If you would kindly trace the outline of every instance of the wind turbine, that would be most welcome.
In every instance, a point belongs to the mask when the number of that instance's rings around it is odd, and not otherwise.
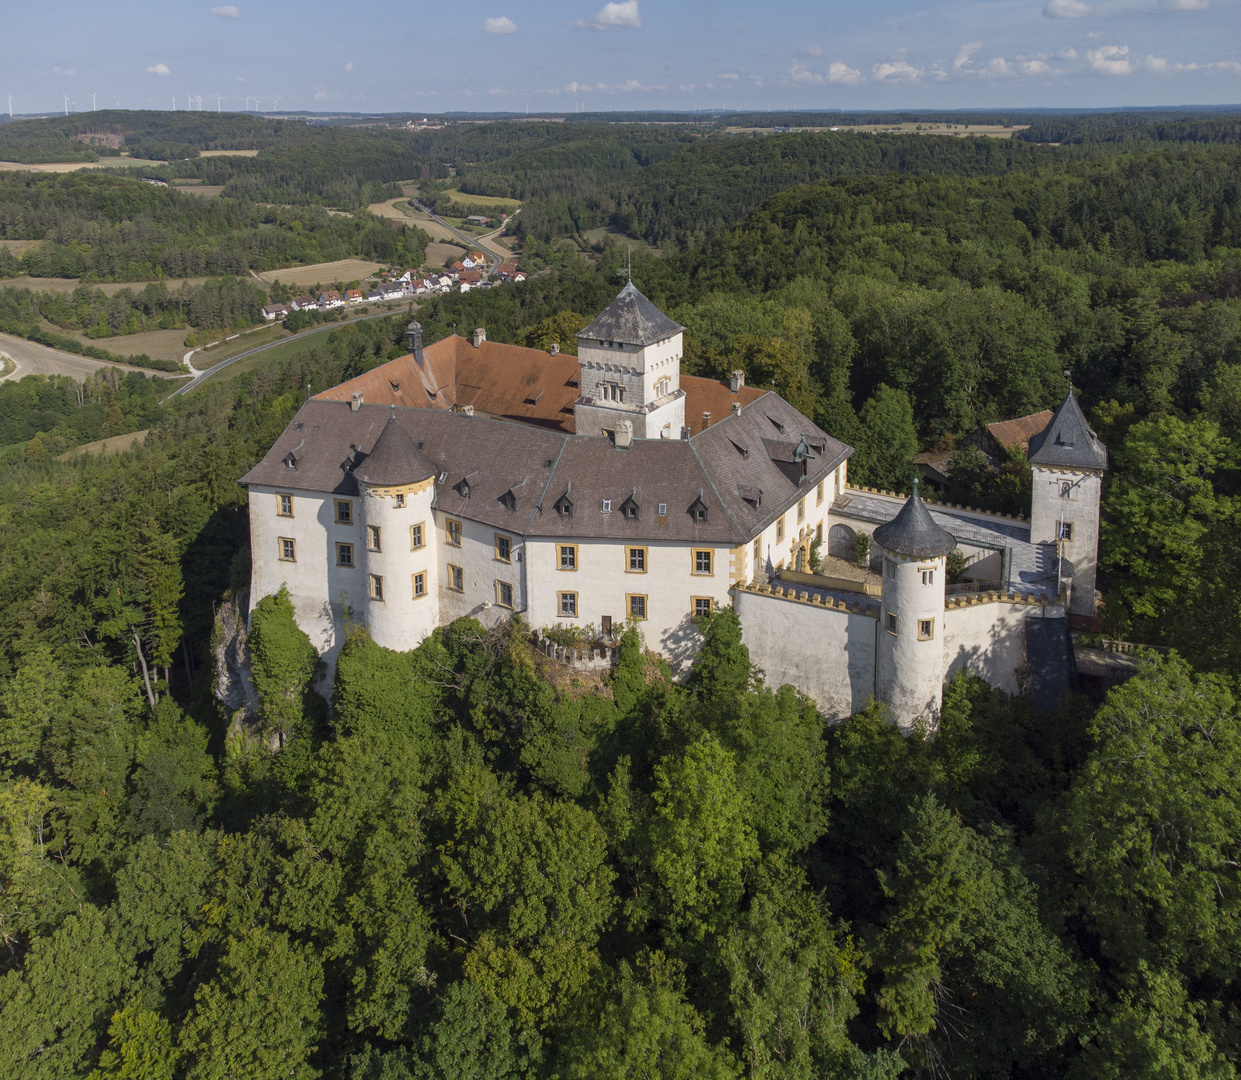
[[[69,99],[67,95],[64,95],[64,105],[65,115],[68,116],[69,112]]]
[[[176,105],[175,103],[176,101],[175,94],[172,99],[172,111],[176,112]]]
[[[12,108],[13,98],[10,93],[8,96],[8,106],[10,119],[12,119]]]
[[[196,96],[197,111],[201,111],[202,101],[203,99],[201,95]]]
[[[255,110],[256,114],[261,112],[260,105],[260,100],[256,96],[255,101]]]
[[[96,111],[96,102],[97,92],[92,92],[92,111]]]
[[[216,95],[217,97],[217,113],[221,112],[221,98],[217,91]]]

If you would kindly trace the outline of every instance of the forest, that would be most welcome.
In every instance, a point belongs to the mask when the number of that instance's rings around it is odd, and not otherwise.
[[[570,679],[530,646],[530,627],[457,621],[402,655],[351,631],[325,700],[317,655],[283,593],[258,600],[245,644],[257,699],[244,709],[225,657],[250,581],[244,475],[287,425],[305,397],[403,353],[404,318],[357,323],[319,334],[298,354],[162,403],[159,381],[108,371],[85,383],[29,377],[0,390],[0,641],[0,1071],[15,1078],[453,1080],[538,1078],[1081,1078],[1225,1080],[1241,1071],[1241,769],[1238,446],[1241,435],[1241,152],[1229,139],[1085,138],[1103,125],[1082,117],[1080,147],[1020,149],[994,168],[967,139],[945,158],[924,136],[909,136],[908,168],[809,176],[735,204],[737,217],[653,255],[607,242],[592,260],[562,248],[555,270],[514,286],[435,298],[418,311],[428,343],[464,325],[537,347],[571,337],[616,294],[629,259],[637,287],[686,327],[685,370],[717,377],[739,366],[853,446],[852,480],[905,489],[917,450],[951,446],[982,423],[1053,406],[1072,384],[1110,453],[1101,550],[1106,632],[1145,645],[1136,676],[1099,699],[1076,695],[1047,713],[964,675],[947,686],[938,728],[902,738],[877,706],[829,727],[809,700],[753,668],[730,609],[714,615],[690,678],[678,683],[631,628],[607,677]],[[530,124],[412,135],[430,141],[474,138],[480,166],[534,184]],[[999,472],[959,470],[953,500],[1020,509],[1030,475],[1016,458]],[[769,140],[694,143],[705,191],[729,168],[764,170]],[[147,439],[124,453],[57,460],[59,446],[141,427]],[[47,310],[82,331],[114,302],[88,285]],[[163,319],[178,291],[130,293],[123,318]],[[631,175],[636,206],[651,176],[681,149]],[[577,122],[546,137],[572,149]]]

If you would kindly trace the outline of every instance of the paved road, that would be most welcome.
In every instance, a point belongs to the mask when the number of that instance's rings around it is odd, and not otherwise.
[[[411,198],[410,203],[462,240],[467,246],[467,250],[481,250],[495,260],[489,264],[483,276],[483,280],[488,280],[497,270],[502,259],[496,251],[486,246],[486,242],[502,230],[495,230],[481,238],[461,231],[444,219],[440,217],[416,199]]]
[[[28,374],[67,375],[82,383],[86,377],[106,367],[115,367],[125,371],[139,371],[147,375],[169,376],[171,373],[90,359],[5,334],[0,334],[0,354],[14,361],[16,369],[0,380],[19,379]]]

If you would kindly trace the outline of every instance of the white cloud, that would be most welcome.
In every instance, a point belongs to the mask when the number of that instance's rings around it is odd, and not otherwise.
[[[737,31],[744,32],[746,27],[743,21],[738,20],[734,22],[734,27]]]
[[[1046,61],[1042,59],[1030,59],[1016,62],[1018,69],[1023,75],[1034,75],[1047,73],[1051,70]]]
[[[1042,12],[1047,18],[1065,18],[1069,19],[1086,17],[1093,13],[1092,6],[1080,0],[1050,0]]]
[[[1210,7],[1210,0],[1164,0],[1164,6],[1171,10],[1180,11],[1190,11],[1205,10]]]
[[[146,68],[146,72],[160,76],[169,76],[171,73],[169,67],[165,64],[159,63]]]
[[[589,21],[578,20],[573,23],[575,27],[602,30],[616,28],[640,29],[642,25],[639,13],[639,0],[620,0],[620,2],[609,2]]]
[[[847,85],[857,85],[863,83],[864,79],[859,70],[850,68],[843,61],[833,61],[829,66],[827,78],[829,82]]]
[[[811,45],[801,50],[801,54],[804,55],[814,57],[821,57],[822,53],[822,47],[815,45]]]
[[[354,66],[351,60],[344,66],[344,71],[349,72],[354,71]]]
[[[923,70],[914,67],[904,60],[895,60],[875,64],[872,68],[872,72],[876,79],[892,81],[915,81],[924,74]]]
[[[955,59],[953,66],[957,71],[972,65],[971,58],[973,54],[983,47],[981,42],[973,42],[961,46]]]
[[[76,74],[75,69],[70,68],[66,69],[63,69],[59,67],[53,67],[53,73],[62,76],[73,76]]]
[[[979,72],[980,77],[987,78],[998,78],[1012,75],[1013,72],[1008,62],[1003,57],[997,57],[988,61],[987,63]]]
[[[223,18],[236,19],[241,17],[241,13],[237,7],[233,5],[224,5],[210,9],[210,14]]]
[[[1177,63],[1174,68],[1178,71],[1198,71],[1217,70],[1224,71],[1234,74],[1241,74],[1241,62],[1235,61],[1218,61],[1203,63],[1191,62],[1187,64]]]
[[[1078,54],[1074,48],[1070,47],[1061,50],[1054,54],[1056,59],[1063,60],[1075,60],[1078,58]]]
[[[244,83],[248,80],[243,76],[238,76],[236,81],[241,82],[239,83]]]
[[[730,73],[723,73],[718,75],[717,78],[724,81],[737,81],[740,77],[738,73],[728,72]]]
[[[1135,64],[1129,57],[1129,50],[1128,46],[1109,45],[1087,51],[1087,59],[1092,69],[1099,72],[1110,75],[1127,75],[1135,71]]]
[[[1155,71],[1162,71],[1166,70],[1168,65],[1166,59],[1153,56],[1148,54],[1145,60],[1145,66],[1149,69]]]
[[[516,33],[518,27],[511,19],[506,16],[490,17],[484,20],[483,29],[485,33],[501,35]]]

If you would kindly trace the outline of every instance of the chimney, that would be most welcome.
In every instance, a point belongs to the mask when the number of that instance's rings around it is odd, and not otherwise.
[[[353,392],[351,396],[350,406],[352,412],[358,412],[364,401],[364,393],[359,391],[360,392]]]
[[[618,422],[616,426],[614,437],[614,445],[616,449],[628,449],[632,443],[633,435],[633,426],[632,422],[626,419]]]
[[[473,345],[477,350],[486,340],[486,333],[485,328],[479,327],[474,330],[473,335]]]
[[[703,411],[702,415],[701,430],[704,431],[710,426],[711,420],[711,413]]]
[[[733,402],[731,406],[732,410],[732,415],[737,416],[741,415],[742,406],[740,402]]]
[[[558,356],[560,347],[558,342],[553,342],[550,346],[550,355],[554,357]]]
[[[474,409],[473,405],[463,405],[461,408],[462,413],[471,418],[474,414]]]
[[[413,355],[418,366],[423,367],[422,334],[422,327],[416,320],[412,320],[407,326],[407,341],[409,350]]]
[[[744,371],[740,369],[736,369],[731,372],[730,379],[730,391],[735,394],[745,385],[744,380]]]

